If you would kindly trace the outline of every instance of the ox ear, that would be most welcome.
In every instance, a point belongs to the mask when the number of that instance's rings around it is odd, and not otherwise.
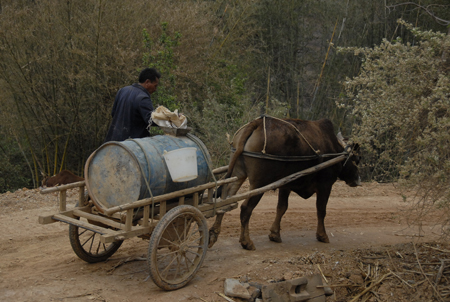
[[[47,174],[45,174],[42,170],[40,171],[42,176],[41,186],[46,186],[47,180],[49,178]]]
[[[353,152],[357,154],[359,154],[360,148],[360,147],[358,143],[357,143],[355,144],[354,144],[353,148]]]
[[[344,140],[344,138],[341,133],[342,132],[338,132],[337,136],[336,134],[338,140],[342,147],[343,145],[344,149],[347,145]]]

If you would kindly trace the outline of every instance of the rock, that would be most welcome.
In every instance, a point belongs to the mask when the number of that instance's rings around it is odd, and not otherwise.
[[[264,302],[283,302],[306,301],[312,300],[316,302],[325,302],[326,300],[324,290],[322,286],[318,287],[317,286],[322,284],[322,280],[320,275],[311,275],[313,276],[304,277],[292,280],[270,284],[262,287],[262,298]]]
[[[248,291],[249,284],[239,282],[239,280],[233,279],[227,278],[229,279],[225,279],[224,284],[224,294],[227,296],[231,297],[235,297],[249,300],[251,297],[250,293]]]
[[[242,276],[240,276],[239,281],[242,283],[248,283],[249,281],[249,277],[246,275]]]
[[[253,286],[250,286],[248,289],[248,291],[251,296],[252,297],[248,300],[251,301],[255,301],[257,298],[261,298],[261,289]]]

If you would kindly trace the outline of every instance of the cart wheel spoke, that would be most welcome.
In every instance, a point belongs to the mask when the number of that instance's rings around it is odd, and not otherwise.
[[[171,210],[164,215],[153,232],[149,243],[148,262],[150,270],[150,274],[155,283],[164,290],[171,290],[181,288],[193,278],[200,267],[206,254],[208,239],[208,234],[207,225],[202,213],[197,208],[186,205],[181,205]]]
[[[161,245],[161,242],[159,246],[161,248],[165,247],[169,248],[173,246],[174,246],[174,245],[173,241],[172,241],[168,239],[163,237],[163,238],[160,239],[163,240],[167,242],[168,243],[170,244],[163,246],[165,245]]]
[[[189,263],[188,263],[189,261],[191,265],[195,265],[195,262],[185,255],[184,254],[184,258],[187,266]]]
[[[197,256],[197,257],[201,257],[202,256],[198,253],[193,251],[188,250],[186,253],[190,253]]]
[[[171,225],[171,229],[173,230],[177,237],[178,242],[181,242],[182,240],[182,239],[179,234],[176,226],[173,222]]]
[[[89,230],[83,229],[82,230],[84,231],[80,232],[79,236],[80,235],[81,236],[87,232]]]
[[[92,235],[87,238],[81,246],[84,247],[86,244],[87,243],[92,239],[95,234],[96,233],[92,233]]]
[[[162,259],[166,258],[170,256],[173,256],[177,254],[177,251],[172,251],[174,252],[169,252],[162,255],[160,253],[158,256],[158,260],[164,260]]]
[[[75,225],[69,225],[69,237],[72,248],[77,256],[81,259],[87,262],[92,263],[101,262],[106,260],[114,254],[122,244],[122,241],[118,241],[110,243],[105,243],[101,242],[100,235],[90,230],[84,229]]]
[[[178,255],[176,255],[176,256],[172,258],[172,259],[168,264],[166,268],[162,271],[161,272],[162,275],[164,275],[164,277],[167,277],[168,273],[170,270],[170,268],[174,261],[177,260],[178,263]]]
[[[197,230],[193,232],[188,235],[185,241],[194,241],[198,240],[201,236],[200,232],[198,231],[200,230]],[[192,239],[194,235],[197,235],[198,233],[198,237],[197,237],[193,239]]]
[[[186,220],[187,218],[185,215],[184,223],[185,221],[184,230],[184,238],[187,238],[187,233],[189,232],[191,224],[192,224],[193,220],[192,216],[186,224]]]

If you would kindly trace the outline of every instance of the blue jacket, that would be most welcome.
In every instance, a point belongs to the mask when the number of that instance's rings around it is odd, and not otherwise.
[[[112,121],[108,132],[106,136],[105,142],[110,141],[123,141],[129,138],[141,138],[149,136],[149,133],[147,129],[153,108],[151,97],[147,90],[138,83],[136,83],[122,88],[117,92],[111,114],[112,116]]]

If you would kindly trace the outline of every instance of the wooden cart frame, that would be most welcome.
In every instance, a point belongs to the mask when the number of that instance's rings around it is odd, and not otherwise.
[[[229,197],[220,199],[213,198],[216,188],[236,181],[237,177],[225,179],[170,193],[136,201],[107,209],[102,209],[103,213],[99,211],[93,203],[85,197],[85,181],[45,189],[41,191],[42,195],[59,191],[59,213],[51,215],[39,217],[39,223],[46,224],[57,222],[63,222],[69,224],[69,235],[71,246],[79,258],[90,263],[105,261],[115,253],[125,239],[139,237],[149,240],[147,259],[150,275],[157,286],[166,290],[173,290],[181,288],[191,280],[201,266],[206,254],[207,249],[215,243],[220,232],[221,221],[225,213],[238,207],[238,201],[278,188],[289,182],[331,166],[347,158],[347,155],[341,155],[323,163],[288,176],[266,186]],[[79,200],[75,208],[67,211],[66,204],[66,190],[79,187]],[[216,217],[214,225],[208,231],[206,218]],[[228,167],[226,166],[211,171],[216,175],[226,172]]]

